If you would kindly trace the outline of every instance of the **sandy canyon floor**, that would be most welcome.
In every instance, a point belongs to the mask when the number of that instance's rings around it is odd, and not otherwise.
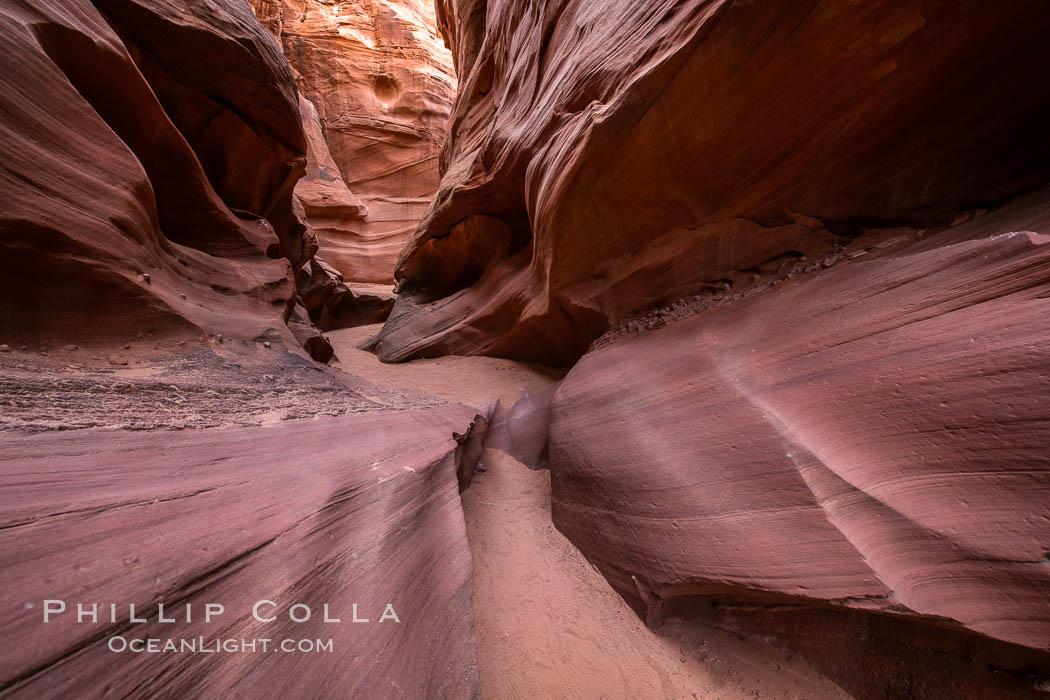
[[[183,439],[222,442],[221,435],[283,445],[286,429],[307,431],[300,439],[333,441],[324,448],[338,452],[339,421],[356,420],[355,414],[435,408],[454,402],[481,408],[498,400],[509,406],[522,391],[536,393],[554,384],[564,373],[546,367],[484,357],[448,357],[391,365],[356,347],[379,329],[376,325],[330,333],[339,361],[332,369],[260,344],[209,341],[168,347],[164,340],[145,337],[115,353],[82,348],[15,349],[0,355],[0,428],[13,437],[11,459],[56,435],[77,443],[77,453],[94,453],[98,464],[132,449],[120,445],[153,441],[177,452]],[[462,504],[472,561],[472,589],[481,695],[494,699],[537,698],[840,698],[849,696],[833,682],[800,661],[766,645],[713,628],[691,628],[685,635],[666,624],[659,633],[649,630],[578,551],[551,523],[550,473],[530,469],[501,451],[486,449]],[[215,453],[209,459],[231,459]]]
[[[704,700],[743,698],[846,698],[850,695],[809,667],[759,643],[708,627],[697,634],[660,636],[649,630],[568,540],[551,525],[550,472],[531,469],[499,450],[487,449],[470,488],[463,493],[463,504],[473,563],[473,593],[482,697],[500,699],[535,698],[622,699],[696,698]],[[330,332],[342,370],[378,385],[432,395],[478,407],[499,399],[509,406],[522,390],[533,394],[555,383],[563,373],[551,368],[495,358],[454,356],[389,365],[355,347],[380,329],[378,325]]]

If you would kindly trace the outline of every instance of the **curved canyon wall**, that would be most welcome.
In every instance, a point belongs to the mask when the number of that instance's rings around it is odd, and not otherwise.
[[[369,312],[365,294],[339,295],[338,273],[314,257],[318,245],[302,220],[313,200],[335,199],[351,213],[359,203],[337,177],[317,121],[310,120],[281,49],[242,0],[18,0],[0,3],[0,201],[0,542],[1,635],[11,642],[0,653],[0,695],[7,697],[368,696],[476,698],[479,684],[471,596],[471,556],[458,492],[472,469],[484,422],[473,408],[377,386],[310,361],[331,359],[332,347],[311,323],[301,302],[325,319]],[[315,653],[276,655],[278,641],[312,638],[320,644]],[[252,613],[255,600],[272,600],[273,618],[264,624]],[[40,614],[58,599],[70,614],[49,621]],[[290,605],[313,605],[308,621],[289,615]],[[223,607],[216,620],[203,613],[209,604]],[[79,608],[103,612],[81,620]]]
[[[304,171],[306,147],[292,75],[274,42],[241,3],[202,4],[148,0],[37,0],[0,10],[6,66],[0,101],[5,116],[0,126],[0,193],[6,205],[0,216],[0,277],[3,335],[17,342],[44,345],[65,341],[112,343],[146,332],[199,338],[201,331],[246,339],[285,335],[296,296],[292,271],[310,260],[317,247],[293,211],[292,189]],[[316,332],[303,326],[299,339],[309,342]]]
[[[0,671],[0,691],[33,698],[50,693],[241,693],[477,697],[479,685],[468,536],[458,494],[470,481],[487,421],[475,409],[377,386],[311,364],[293,344],[327,360],[333,349],[316,329],[377,320],[391,299],[343,280],[384,280],[428,193],[438,191],[397,262],[398,300],[374,347],[385,361],[449,353],[506,355],[574,366],[559,384],[506,410],[494,408],[489,445],[550,468],[552,521],[654,630],[705,621],[800,652],[855,697],[1029,697],[1050,683],[1050,153],[1046,128],[1049,15],[1040,1],[794,0],[439,0],[433,17],[423,1],[223,0],[20,0],[0,4],[4,74],[0,78],[0,326],[5,360],[3,426],[23,431],[5,441],[0,479],[0,590],[12,613],[0,625],[13,644]],[[136,605],[151,617],[141,634],[160,632],[159,605],[210,596],[237,609],[210,630],[236,639],[261,632],[241,599],[328,600],[345,616],[357,600],[372,610],[396,599],[406,625],[332,628],[340,655],[188,657],[140,654],[115,671],[102,639],[131,630],[133,614],[91,627],[67,618],[44,626],[34,602],[54,588]],[[126,348],[144,332],[180,343],[209,334],[216,344],[177,350],[170,366],[130,367],[101,353],[91,374],[39,350],[64,343]],[[451,86],[450,60],[461,77],[444,148],[436,157]],[[270,628],[284,636],[299,630],[285,617]],[[436,25],[452,50],[442,55],[431,29]]]
[[[327,2],[320,0],[252,0],[253,7],[262,22],[280,41],[306,102],[303,115],[310,141],[319,156],[298,189],[309,222],[320,243],[322,257],[348,280],[391,284],[396,257],[418,223],[438,185],[437,161],[456,85],[451,57],[436,32],[433,4],[426,0]]]
[[[396,270],[403,296],[376,347],[389,362],[440,353],[487,354],[571,364],[599,334],[641,309],[726,282],[731,271],[753,268],[788,251],[815,257],[829,253],[838,236],[875,224],[927,225],[949,221],[961,208],[993,204],[1045,180],[1050,147],[1038,116],[1047,108],[1048,92],[1037,87],[1050,64],[1042,42],[1048,19],[1039,2],[1021,1],[1002,8],[979,1],[889,0],[860,4],[831,0],[776,3],[689,0],[524,3],[515,1],[441,0],[437,20],[454,52],[460,81],[439,192]]]
[[[1050,386],[1046,315],[1050,310],[1050,198],[1042,194],[904,248],[875,249],[854,260],[780,282],[774,287],[647,333],[630,333],[584,356],[562,384],[551,403],[550,454],[555,522],[644,615],[660,615],[660,605],[688,596],[738,595],[797,605],[822,603],[927,620],[1033,649],[1050,650],[1050,460],[1042,447],[1050,443]]]
[[[933,696],[967,688],[950,670],[984,664],[1021,698],[1035,692],[1031,679],[1050,673],[1050,386],[1046,375],[1050,303],[1050,140],[1038,119],[1050,102],[1042,78],[1050,64],[1042,39],[1050,24],[1039,3],[872,2],[544,2],[445,0],[438,4],[438,22],[452,47],[461,80],[436,199],[399,261],[400,297],[374,348],[388,362],[446,353],[501,355],[575,365],[554,393],[494,418],[492,439],[551,469],[554,522],[653,627],[697,618],[817,648],[816,661],[858,698],[915,693],[922,665],[936,679]],[[538,421],[547,423],[547,447],[536,440]],[[891,659],[885,676],[874,680],[880,659]]]

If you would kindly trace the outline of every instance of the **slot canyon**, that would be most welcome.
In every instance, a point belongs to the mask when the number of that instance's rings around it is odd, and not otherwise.
[[[0,697],[645,699],[830,698],[1050,698],[1050,130],[1050,7],[1038,0],[0,0],[0,639]]]

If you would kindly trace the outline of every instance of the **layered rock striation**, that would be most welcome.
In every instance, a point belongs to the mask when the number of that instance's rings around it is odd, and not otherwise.
[[[918,691],[907,682],[990,668],[980,691],[1033,693],[1050,671],[1050,518],[1046,300],[1050,295],[1049,142],[1036,116],[1050,101],[1039,77],[1050,65],[1041,37],[1050,26],[1038,3],[840,2],[492,2],[446,0],[438,4],[438,22],[453,50],[460,81],[437,197],[398,263],[399,298],[374,348],[387,362],[440,354],[489,354],[575,365],[555,393],[493,416],[492,442],[536,464],[550,462],[554,522],[652,626],[717,619],[737,631],[746,611],[761,611],[762,638],[824,648],[815,657],[830,660],[832,639],[852,637],[851,650],[888,671],[875,682],[841,654],[833,676],[861,698]],[[805,621],[802,633],[781,621]]]
[[[649,333],[626,335],[584,357],[563,381],[551,403],[550,448],[554,521],[644,616],[659,618],[666,602],[682,597],[736,597],[813,606],[829,605],[925,620],[1036,650],[1050,651],[1050,564],[1047,559],[1050,530],[1050,388],[1045,318],[1050,308],[1050,195],[1043,194],[903,248],[882,250],[785,282],[765,292]]]
[[[1048,17],[1038,1],[996,6],[987,3],[897,0],[855,4],[827,0],[776,4],[701,0],[498,2],[441,0],[437,22],[454,52],[460,85],[441,162],[443,175],[438,194],[397,265],[402,298],[375,348],[389,362],[442,353],[489,354],[570,364],[595,337],[640,309],[688,294],[787,252],[821,256],[837,238],[876,223],[926,225],[950,220],[960,208],[992,205],[1046,180],[1050,145],[1039,120],[1050,98],[1041,86],[1050,58],[1042,48]]]
[[[308,261],[317,248],[293,211],[292,190],[304,170],[306,145],[292,75],[275,44],[244,5],[235,2],[206,4],[147,0],[34,0],[0,8],[5,69],[0,104],[5,116],[0,125],[0,194],[6,204],[0,216],[0,331],[7,339],[41,346],[70,339],[83,344],[116,342],[143,333],[199,336],[201,331],[243,338],[288,335],[284,325],[296,297],[292,269]]]
[[[867,233],[868,246],[787,269],[742,293],[727,291],[680,303],[608,335],[578,362],[556,388],[495,411],[485,444],[551,470],[553,521],[648,624],[661,634],[703,636],[704,623],[755,637],[801,656],[856,697],[972,695],[1038,697],[1050,676],[1050,466],[1045,447],[1050,439],[1045,317],[1050,293],[1050,190],[937,232],[911,231],[884,240]]]
[[[129,695],[196,696],[246,693],[256,697],[307,696],[476,698],[478,683],[471,599],[471,560],[458,493],[457,472],[470,468],[453,434],[469,433],[475,413],[461,405],[283,422],[277,426],[150,433],[102,430],[5,438],[0,491],[18,490],[19,498],[0,502],[0,594],[13,613],[0,622],[4,634],[20,641],[4,650],[0,691],[18,697]],[[45,599],[55,613],[44,624]],[[153,643],[156,653],[132,653]]]
[[[418,2],[254,1],[298,75],[243,2],[138,0],[23,0],[0,7],[5,72],[0,97],[0,329],[4,342],[5,440],[0,463],[0,590],[7,609],[0,691],[15,694],[318,694],[475,698],[478,692],[468,546],[457,492],[468,487],[490,421],[489,445],[551,469],[552,520],[650,626],[697,632],[701,620],[802,648],[857,697],[1033,693],[1050,679],[1050,343],[1050,207],[1045,38],[1050,22],[1040,3],[921,0],[758,2],[723,0],[438,0],[435,18]],[[385,361],[448,353],[505,355],[575,365],[557,387],[479,419],[477,410],[355,382],[266,340],[293,340],[324,361],[333,350],[317,330],[373,321],[394,309],[374,348]],[[130,655],[114,666],[107,639],[167,637],[159,606],[223,604],[217,623],[187,619],[183,637],[334,639],[336,654]],[[436,196],[398,262],[399,298],[353,283],[381,272],[425,199],[449,85],[448,67],[426,29],[439,26],[461,78]],[[49,591],[77,591],[67,604],[134,604],[147,623],[102,608],[99,624],[40,621]],[[132,336],[171,350],[168,367],[81,353],[79,344],[133,348]],[[293,603],[313,604],[310,627],[290,619]],[[252,617],[252,602],[273,601],[278,620]],[[328,249],[325,263],[304,217]],[[56,357],[38,350],[71,340]],[[354,603],[373,626],[356,627]],[[343,625],[324,623],[324,603]],[[211,344],[184,347],[205,332]]]
[[[323,257],[349,280],[359,282],[392,283],[395,258],[417,225],[438,185],[437,162],[455,89],[452,60],[436,31],[433,4],[424,0],[325,2],[318,0],[253,0],[252,5],[261,21],[280,41],[308,104],[303,113],[311,143],[331,152],[320,157],[318,173],[309,173],[299,190],[309,222],[320,241]],[[348,205],[346,189],[360,199]]]

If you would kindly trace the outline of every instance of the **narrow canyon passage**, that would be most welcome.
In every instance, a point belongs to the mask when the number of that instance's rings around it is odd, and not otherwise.
[[[601,575],[554,526],[551,519],[550,472],[530,469],[501,450],[485,449],[470,487],[461,494],[472,560],[473,604],[482,697],[495,699],[558,698],[586,700],[788,698],[849,698],[848,693],[809,667],[764,644],[711,627],[703,627],[699,634],[659,636],[645,625]],[[378,325],[330,332],[342,369],[381,386],[436,395],[478,407],[500,400],[507,406],[523,391],[534,394],[552,385],[565,372],[543,366],[495,358],[450,356],[391,365],[355,347],[380,329]]]
[[[0,0],[0,606],[0,698],[563,700],[795,699],[1046,700],[1050,697],[1050,138],[1046,0],[158,0]]]
[[[486,450],[482,461],[489,471],[476,475],[473,486],[462,495],[473,561],[474,605],[482,694],[487,698],[663,699],[668,698],[850,698],[830,680],[770,647],[707,626],[690,638],[662,637],[650,631],[583,556],[553,525],[550,518],[550,474],[544,470],[534,471],[499,450]]]

